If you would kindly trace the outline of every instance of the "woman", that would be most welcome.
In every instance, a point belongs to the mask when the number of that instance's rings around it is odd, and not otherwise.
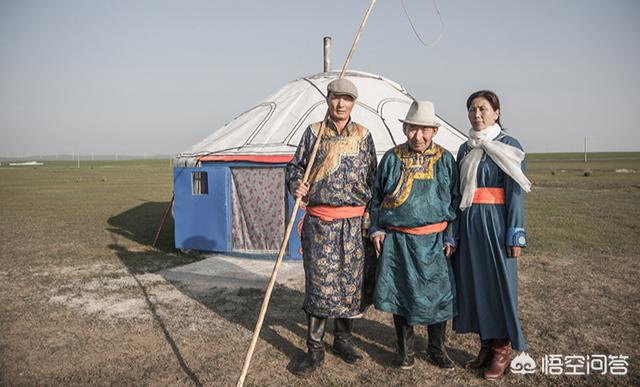
[[[480,334],[481,348],[477,357],[465,365],[471,368],[480,368],[491,365],[483,374],[486,379],[501,379],[510,364],[509,345],[516,350],[523,352],[525,345],[518,316],[517,299],[517,260],[526,244],[524,225],[524,191],[530,191],[530,183],[524,174],[524,152],[518,141],[501,130],[500,122],[500,103],[496,94],[485,89],[472,94],[467,101],[468,117],[472,127],[469,133],[469,140],[460,147],[457,155],[460,172],[460,188],[462,195],[460,221],[460,240],[458,254],[452,262],[456,284],[458,313],[453,324],[454,330],[459,333],[473,332]]]

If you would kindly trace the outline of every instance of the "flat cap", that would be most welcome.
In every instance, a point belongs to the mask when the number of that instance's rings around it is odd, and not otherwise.
[[[330,82],[327,86],[327,90],[328,94],[332,93],[335,95],[348,95],[356,99],[358,98],[358,91],[355,85],[350,81],[346,79],[342,78],[343,79],[336,79]]]

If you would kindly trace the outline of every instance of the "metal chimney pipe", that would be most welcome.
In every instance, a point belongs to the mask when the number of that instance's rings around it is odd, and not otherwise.
[[[332,38],[329,36],[327,36],[323,38],[323,43],[324,48],[323,52],[324,64],[324,72],[330,72],[331,70],[331,42]]]

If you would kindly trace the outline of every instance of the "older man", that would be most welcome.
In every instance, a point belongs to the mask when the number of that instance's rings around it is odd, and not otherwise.
[[[307,342],[308,354],[295,370],[298,375],[310,375],[324,360],[323,338],[327,318],[335,318],[333,352],[350,364],[358,363],[363,358],[354,348],[351,341],[352,319],[360,315],[371,300],[366,298],[365,277],[375,275],[375,269],[365,262],[370,255],[375,263],[375,254],[365,254],[365,239],[363,235],[368,223],[365,209],[371,197],[377,162],[373,139],[367,128],[352,121],[350,116],[358,95],[357,87],[347,79],[336,79],[327,86],[328,119],[324,122],[325,128],[308,183],[302,181],[312,149],[318,135],[322,122],[310,125],[304,133],[293,159],[287,166],[286,179],[289,190],[295,197],[303,197],[306,204],[306,212],[301,233],[305,279],[305,295],[303,308],[306,313],[308,325]]]
[[[414,325],[428,325],[428,353],[434,363],[441,368],[450,369],[455,367],[445,351],[446,321],[454,316],[454,290],[448,259],[455,246],[455,225],[456,209],[459,203],[458,174],[455,160],[450,152],[432,141],[440,125],[435,115],[433,104],[427,101],[415,101],[410,108],[405,120],[401,120],[408,141],[387,151],[380,163],[370,207],[372,227],[370,233],[379,256],[374,299],[376,309],[392,313],[398,341],[399,367],[407,370],[414,366]]]

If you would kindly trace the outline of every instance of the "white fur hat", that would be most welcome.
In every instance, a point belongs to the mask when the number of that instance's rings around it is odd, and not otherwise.
[[[441,125],[438,120],[435,114],[434,110],[434,106],[432,102],[428,101],[419,101],[415,100],[411,105],[404,120],[399,119],[399,121],[407,124],[430,127],[438,127]]]

